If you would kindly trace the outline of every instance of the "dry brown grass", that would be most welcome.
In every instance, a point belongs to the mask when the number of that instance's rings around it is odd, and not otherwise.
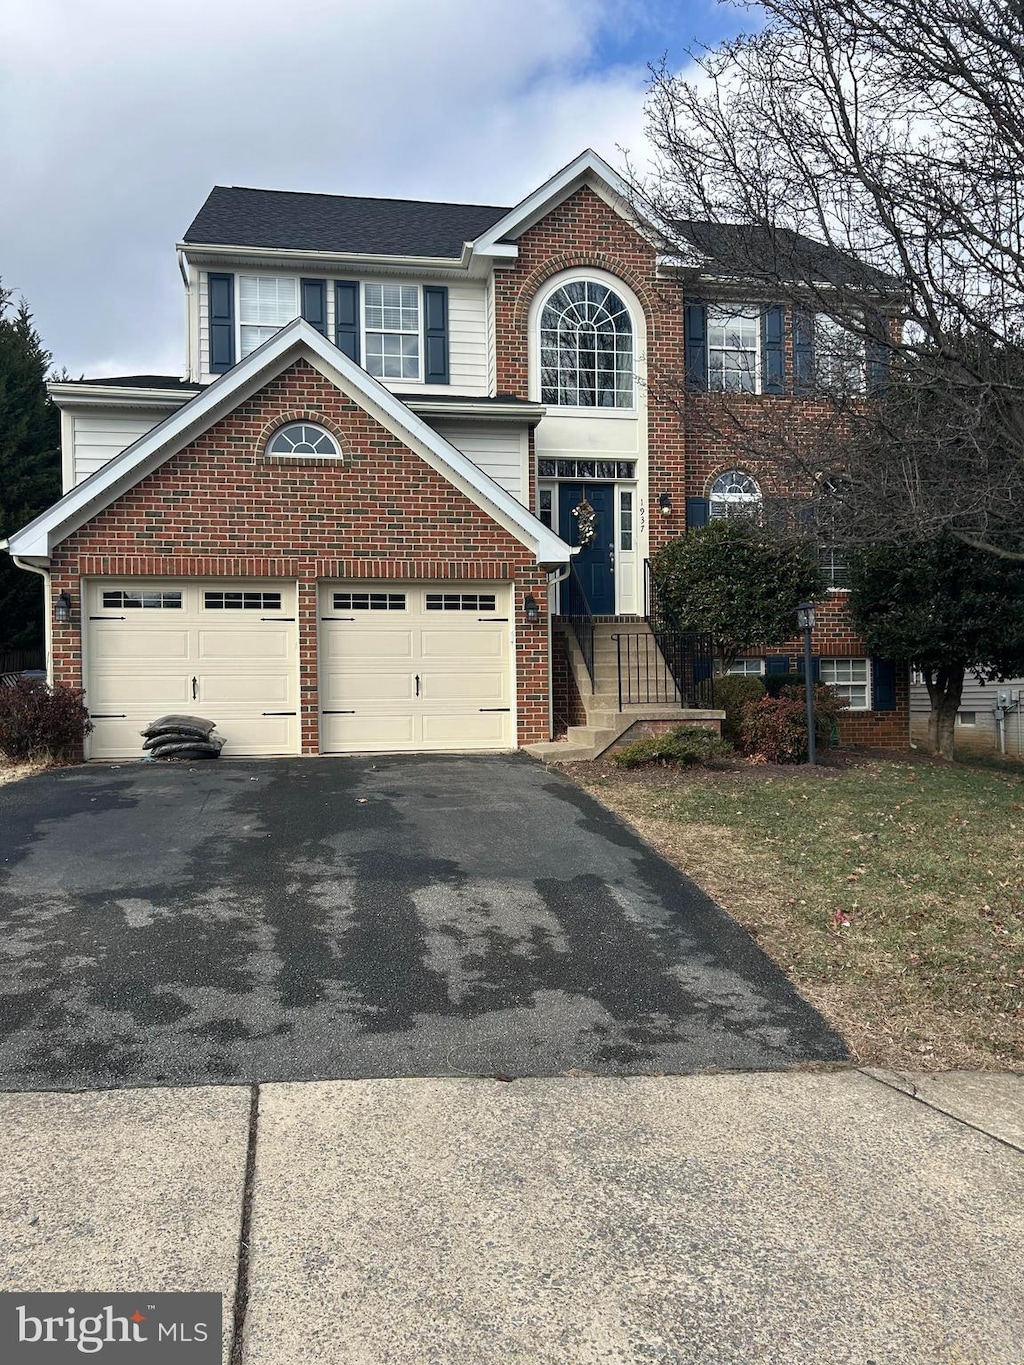
[[[739,921],[843,1036],[857,1064],[915,1070],[964,1068],[1024,1070],[1024,784],[1016,772],[886,760],[818,771],[746,769],[724,773],[623,772],[600,762],[565,769],[698,884]]]
[[[43,761],[37,761],[22,763],[12,763],[0,757],[0,786],[19,780],[45,770],[50,765]]]

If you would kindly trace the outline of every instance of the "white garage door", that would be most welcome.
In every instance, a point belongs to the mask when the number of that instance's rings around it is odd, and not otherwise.
[[[294,754],[299,751],[296,585],[261,581],[173,582],[126,579],[87,584],[86,701],[95,727],[89,742],[88,757],[102,759],[142,756],[140,729],[165,713],[197,714],[217,722],[217,733],[225,739],[224,756]]]
[[[321,595],[320,653],[321,751],[327,753],[407,751],[509,750],[516,747],[509,588],[399,583],[372,585],[338,583],[325,585]]]

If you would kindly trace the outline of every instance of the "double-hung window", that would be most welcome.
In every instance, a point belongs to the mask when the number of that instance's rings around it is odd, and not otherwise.
[[[756,393],[760,391],[759,351],[760,347],[760,309],[752,306],[723,307],[715,306],[707,309],[708,386],[711,391],[731,393]]]
[[[814,339],[814,362],[816,387],[837,394],[862,394],[866,387],[865,344],[863,338],[846,329],[840,322],[826,314],[818,313],[815,318]]]
[[[421,360],[420,289],[417,285],[368,283],[364,287],[365,366],[370,374],[383,379],[418,380],[421,376]]]
[[[831,659],[821,658],[820,663],[820,681],[831,688],[846,701],[850,710],[866,710],[869,706],[868,660],[864,658],[845,658]]]
[[[239,327],[240,357],[245,357],[255,350],[300,313],[299,282],[295,277],[249,276],[242,275],[239,279]]]

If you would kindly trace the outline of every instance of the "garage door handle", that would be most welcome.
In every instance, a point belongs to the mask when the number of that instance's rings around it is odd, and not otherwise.
[[[415,695],[418,697],[420,694],[420,675],[415,675]]]
[[[193,676],[192,681],[192,699],[196,700],[198,696],[198,682],[197,677]]]
[[[126,713],[100,713],[90,712],[89,714],[91,719],[103,719],[126,718]]]
[[[509,618],[483,617],[478,617],[478,622],[499,623],[508,622]]]
[[[128,619],[124,616],[90,616],[89,621],[112,620],[123,620]]]
[[[328,616],[319,618],[324,622],[335,621],[354,622],[355,618],[353,617]]]
[[[263,617],[259,619],[263,622],[294,622],[296,618],[270,617]]]
[[[355,710],[325,710],[321,713],[326,716],[329,715],[345,715],[356,714]]]
[[[296,711],[269,711],[261,713],[263,717],[284,716],[292,716],[296,715]]]
[[[479,713],[505,713],[510,712],[511,708],[509,707],[502,707],[500,708],[479,708]]]

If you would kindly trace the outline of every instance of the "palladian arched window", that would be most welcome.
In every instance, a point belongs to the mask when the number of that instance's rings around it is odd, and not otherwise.
[[[541,403],[556,406],[628,408],[634,407],[633,330],[630,314],[620,297],[606,285],[590,280],[574,280],[555,290],[544,304],[540,322]]]
[[[712,485],[710,492],[710,517],[717,518],[739,515],[755,515],[759,512],[762,499],[761,489],[752,476],[740,470],[734,469],[719,476]]]

